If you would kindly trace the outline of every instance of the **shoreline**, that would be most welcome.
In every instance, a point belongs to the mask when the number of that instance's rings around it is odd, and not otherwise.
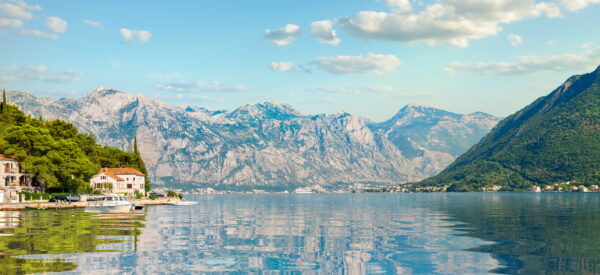
[[[71,209],[84,208],[88,205],[88,202],[73,202],[66,204],[62,204],[54,202],[22,202],[18,203],[14,203],[0,204],[0,211],[19,211],[26,210],[26,207],[41,207],[46,208],[50,210]],[[146,199],[136,199],[130,201],[136,205],[150,206],[153,205],[174,205],[181,200],[177,198],[158,198],[154,200]]]

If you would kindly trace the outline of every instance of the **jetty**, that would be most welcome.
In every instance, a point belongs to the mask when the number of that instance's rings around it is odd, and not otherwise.
[[[0,204],[0,211],[19,211],[26,210],[26,207],[46,208],[50,210],[67,209],[84,208],[91,202],[72,202],[68,203],[52,202],[48,202],[28,201],[30,202],[8,203],[4,204]],[[170,197],[172,198],[158,198],[153,200],[151,199],[134,199],[130,201],[136,205],[150,206],[153,205],[175,205],[181,201],[179,198]]]

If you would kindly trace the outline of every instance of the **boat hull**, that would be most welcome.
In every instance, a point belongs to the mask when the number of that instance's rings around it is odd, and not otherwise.
[[[85,211],[87,212],[104,213],[129,213],[134,208],[133,204],[119,204],[119,205],[97,206],[89,206],[85,207]]]

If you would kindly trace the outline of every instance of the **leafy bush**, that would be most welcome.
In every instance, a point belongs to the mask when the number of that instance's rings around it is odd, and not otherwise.
[[[168,190],[167,195],[167,197],[178,197],[178,196],[177,192],[176,192],[172,190]]]
[[[26,201],[37,200],[48,200],[56,196],[65,196],[70,194],[68,193],[37,193],[25,192],[21,192],[19,193],[25,195],[25,199]]]
[[[157,198],[156,194],[152,194],[148,197],[152,200],[156,200]]]

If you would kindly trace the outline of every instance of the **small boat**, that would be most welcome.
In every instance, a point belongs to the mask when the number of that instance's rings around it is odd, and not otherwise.
[[[28,210],[49,210],[49,208],[45,207],[37,206],[33,207],[35,206],[25,206],[25,209]]]
[[[313,190],[311,188],[307,187],[301,188],[303,187],[295,189],[294,193],[299,194],[312,194],[313,192]]]
[[[127,213],[131,212],[135,209],[135,205],[127,200],[128,199],[121,195],[108,195],[95,201],[89,202],[85,209],[86,212],[112,213]]]
[[[181,201],[175,203],[172,205],[185,206],[191,205],[195,205],[199,202],[193,201],[185,201],[181,200]]]

